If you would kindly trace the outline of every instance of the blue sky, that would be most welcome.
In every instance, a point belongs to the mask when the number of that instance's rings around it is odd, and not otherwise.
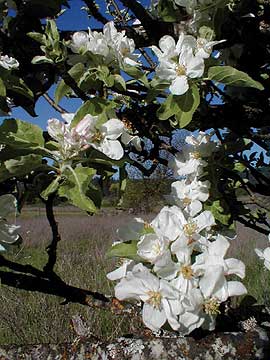
[[[85,5],[84,1],[78,0],[69,0],[70,9],[67,9],[66,11],[57,21],[58,28],[62,30],[78,30],[87,29],[88,27],[95,28],[102,27],[102,24],[98,22],[93,18],[89,19],[86,11],[81,10]],[[36,104],[35,111],[38,116],[34,118],[21,108],[14,108],[12,112],[12,117],[18,118],[22,120],[29,121],[38,125],[45,129],[46,125],[48,119],[53,117],[57,118],[61,117],[59,113],[52,108],[43,97],[40,97]],[[60,103],[61,106],[70,112],[75,112],[82,103],[81,100],[73,99],[63,99]],[[103,13],[106,9],[105,2],[104,0],[99,0],[95,2],[100,6],[100,8]],[[55,85],[50,89],[49,93],[52,98],[54,95]],[[146,7],[150,2],[150,0],[142,0],[141,3]],[[111,20],[112,18],[107,14],[108,19]]]

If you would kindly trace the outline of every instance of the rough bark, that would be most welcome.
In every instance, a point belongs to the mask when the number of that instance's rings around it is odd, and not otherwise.
[[[256,328],[246,333],[240,333],[242,332],[213,334],[200,339],[196,339],[189,337],[164,338],[160,337],[154,338],[119,338],[110,344],[101,342],[96,340],[79,338],[71,344],[48,345],[6,346],[0,347],[0,360],[36,359],[40,360],[55,359],[79,360],[83,359],[100,360],[123,360],[127,359],[136,360],[169,360],[173,359],[188,360],[201,360],[199,359],[214,360],[229,359],[233,360],[242,359],[240,360],[270,359],[269,339],[266,332],[260,328]]]

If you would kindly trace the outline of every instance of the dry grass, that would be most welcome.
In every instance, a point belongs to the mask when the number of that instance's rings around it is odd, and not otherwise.
[[[132,333],[139,325],[135,320],[120,316],[116,317],[104,311],[92,309],[76,304],[61,305],[62,299],[52,296],[28,292],[2,286],[0,293],[1,308],[0,317],[0,344],[13,343],[21,344],[38,343],[55,343],[73,340],[75,336],[70,326],[71,315],[79,314],[83,315],[94,335],[103,339],[111,339],[123,334]],[[122,214],[106,214],[90,217],[71,208],[68,210],[58,209],[56,213],[62,239],[59,245],[58,258],[56,271],[68,284],[109,294],[113,294],[113,284],[106,279],[106,273],[113,269],[113,263],[104,258],[105,253],[115,238],[115,232],[117,228],[131,219],[134,215]],[[261,302],[270,304],[270,275],[265,271],[255,255],[253,250],[255,246],[264,247],[267,242],[266,237],[243,227],[239,227],[238,231],[239,235],[238,239],[232,241],[231,255],[242,259],[247,265],[247,277],[245,282],[250,294],[254,296]],[[10,256],[12,260],[24,263],[29,263],[41,269],[46,262],[46,254],[44,250],[50,241],[50,230],[42,210],[32,210],[25,212],[18,221],[21,225],[21,234],[24,240],[23,246],[19,249],[14,249]]]

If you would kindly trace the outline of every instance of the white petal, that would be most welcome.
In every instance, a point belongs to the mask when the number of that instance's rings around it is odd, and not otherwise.
[[[237,259],[231,258],[225,260],[225,263],[228,269],[226,271],[226,275],[234,274],[238,276],[243,279],[245,276],[245,264],[241,261]]]
[[[173,95],[183,95],[189,89],[188,80],[187,82],[187,77],[184,75],[181,76],[177,76],[174,81],[173,79],[171,86],[170,85],[169,89]]]
[[[122,133],[124,129],[124,124],[118,119],[110,119],[101,126],[100,129],[101,133],[105,133],[104,134],[108,139],[112,140],[116,140]]]
[[[147,303],[144,303],[143,308],[142,315],[144,324],[149,328],[154,331],[158,331],[163,325],[166,321],[166,317],[164,309],[160,310],[155,308],[151,305]]]
[[[119,141],[117,140],[110,140],[105,138],[100,144],[91,144],[92,146],[103,153],[110,158],[116,160],[118,160],[122,158],[124,154],[124,151]]]
[[[228,284],[228,290],[229,296],[238,296],[243,295],[247,293],[247,289],[246,288],[241,282],[235,281],[229,281]]]
[[[201,290],[205,298],[209,298],[219,290],[223,287],[226,282],[224,275],[223,268],[222,266],[212,266],[207,269],[206,270],[204,276],[200,279],[199,284]]]

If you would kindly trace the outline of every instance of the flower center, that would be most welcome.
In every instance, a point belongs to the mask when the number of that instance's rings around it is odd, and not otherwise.
[[[197,224],[195,222],[191,221],[189,222],[183,226],[184,232],[187,237],[192,238],[192,236],[196,233],[197,229]]]
[[[91,140],[92,140],[92,142],[100,143],[103,139],[104,138],[100,131],[98,130],[96,130],[96,131]]]
[[[185,199],[184,197],[182,201],[184,206],[187,206],[191,204],[191,199],[187,197],[185,197]]]
[[[130,51],[131,50],[127,47],[123,47],[121,50],[122,56],[125,57],[129,55]]]
[[[152,249],[155,255],[160,255],[161,253],[162,247],[161,249],[161,244],[158,242],[156,242],[153,246],[153,248]]]
[[[219,311],[220,303],[215,297],[209,299],[204,302],[203,307],[205,313],[211,315],[216,315],[220,314],[220,309]]]
[[[186,75],[186,69],[184,65],[177,65],[176,70],[176,72],[177,76],[181,76]]]
[[[193,276],[193,274],[194,276],[193,271],[190,265],[185,265],[180,268],[180,272],[184,278],[190,280]]]
[[[152,291],[148,291],[147,294],[149,295],[149,299],[146,302],[153,306],[155,309],[159,309],[160,311],[161,306],[161,302],[162,296],[160,292]]]
[[[201,155],[199,151],[193,151],[195,152],[191,152],[191,154],[190,154],[193,159],[197,159],[197,160],[201,159]]]

